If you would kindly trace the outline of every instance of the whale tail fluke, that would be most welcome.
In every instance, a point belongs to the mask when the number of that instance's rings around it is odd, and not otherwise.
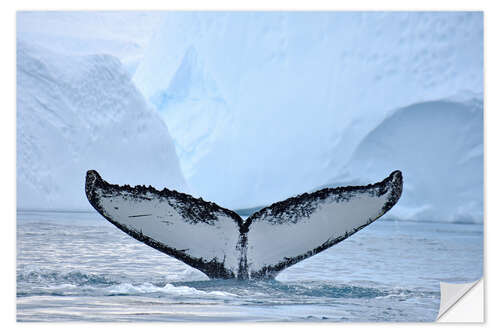
[[[186,194],[164,189],[160,191],[152,187],[108,184],[95,170],[88,170],[86,177],[85,192],[90,203],[101,215],[117,227],[136,239],[201,271],[211,278],[271,278],[286,268],[334,245],[370,224],[384,214],[396,204],[402,194],[403,180],[401,171],[393,171],[384,181],[364,186],[353,186],[323,189],[312,193],[307,193],[275,203],[258,211],[243,221],[239,215],[232,211]]]

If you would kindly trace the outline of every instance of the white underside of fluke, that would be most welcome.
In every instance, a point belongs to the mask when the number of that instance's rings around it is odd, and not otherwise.
[[[103,194],[101,198],[101,205],[107,216],[125,227],[184,253],[194,258],[199,258],[209,261],[215,260],[221,263],[229,270],[237,273],[239,254],[236,247],[239,237],[238,227],[234,220],[226,216],[219,215],[213,225],[205,223],[191,223],[180,215],[173,207],[172,203],[173,199],[159,199],[157,195],[151,193],[138,198],[124,191],[119,195],[108,197]]]
[[[380,217],[397,202],[402,192],[402,174],[396,171],[379,183],[363,186],[327,189],[305,194],[276,203],[253,214],[244,221],[234,212],[185,194],[167,190],[159,191],[151,187],[138,186],[134,187],[108,184],[94,171],[88,171],[86,185],[87,197],[96,210],[117,227],[131,236],[202,271],[210,277],[219,278],[267,278],[275,276],[284,269],[332,246],[358,231]]]
[[[303,255],[315,248],[350,233],[355,230],[379,217],[381,213],[381,209],[387,201],[389,192],[379,198],[360,191],[347,201],[341,202],[336,202],[331,198],[319,201],[318,206],[310,216],[298,219],[296,223],[273,224],[270,216],[253,221],[248,232],[248,252],[247,252],[249,271],[256,272],[267,266],[272,266],[288,258],[292,258]]]

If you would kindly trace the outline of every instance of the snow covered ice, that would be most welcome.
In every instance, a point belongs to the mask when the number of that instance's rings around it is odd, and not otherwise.
[[[170,128],[187,182],[203,197],[230,208],[238,208],[263,205],[328,184],[361,177],[365,181],[374,181],[398,167],[390,167],[393,153],[397,153],[397,159],[409,161],[400,168],[408,174],[408,182],[417,186],[406,202],[405,210],[394,211],[397,217],[476,221],[482,220],[482,155],[483,29],[481,13],[430,13],[340,12],[306,13],[297,12],[229,13],[168,12],[164,24],[154,35],[133,78],[137,86],[158,110]],[[457,113],[471,109],[471,117],[450,114],[446,120],[439,103],[427,105],[426,112],[416,112],[412,132],[400,131],[398,140],[408,141],[414,133],[426,133],[425,127],[436,114],[445,133],[435,135],[440,151],[453,143],[453,157],[440,155],[427,140],[410,149],[398,148],[397,152],[377,150],[378,158],[361,170],[350,169],[355,151],[358,157],[369,139],[368,135],[398,110],[415,104],[450,99],[458,100]],[[476,164],[436,176],[427,173],[434,167],[442,170],[474,155]],[[454,188],[456,194],[444,204],[436,202],[441,190],[458,181],[462,184]],[[414,165],[416,149],[423,157]],[[470,141],[462,145],[454,142],[464,140]],[[379,137],[387,135],[378,130]],[[459,131],[470,126],[470,131]],[[425,164],[427,169],[418,171]]]
[[[88,208],[81,195],[61,194],[82,183],[85,169],[99,169],[112,182],[175,187],[232,209],[264,205],[307,191],[330,185],[360,184],[376,181],[395,169],[402,169],[408,186],[400,204],[391,213],[394,218],[478,222],[482,221],[483,144],[482,125],[483,17],[481,13],[324,12],[320,13],[286,12],[243,12],[81,13],[18,13],[18,125],[19,207]],[[443,199],[443,193],[451,190],[454,194]],[[425,135],[432,127],[433,139]],[[37,112],[40,105],[48,112]],[[33,69],[41,75],[29,75]]]
[[[56,52],[71,55],[109,54],[118,57],[128,72],[133,73],[141,59],[151,36],[164,19],[165,12],[139,11],[93,11],[85,13],[74,11],[23,11],[17,13],[17,33],[22,39],[38,46],[47,47]]]
[[[380,176],[392,168],[404,169],[405,183],[404,194],[400,201],[387,215],[397,219],[456,222],[470,222],[483,223],[483,104],[481,98],[473,98],[465,102],[441,100],[414,104],[396,111],[365,136],[354,152],[350,160],[339,174],[329,185],[334,186],[367,182],[369,177]]]
[[[89,206],[84,194],[84,174],[89,169],[95,168],[117,183],[150,184],[159,188],[167,187],[179,190],[186,190],[186,186],[168,129],[159,116],[146,102],[131,81],[130,77],[117,58],[107,55],[70,56],[59,54],[19,41],[17,47],[17,207],[23,209],[44,209],[89,210]]]

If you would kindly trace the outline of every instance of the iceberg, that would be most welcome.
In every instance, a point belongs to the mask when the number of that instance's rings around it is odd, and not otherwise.
[[[18,11],[16,17],[16,29],[18,35],[31,44],[49,49],[60,54],[76,55],[108,54],[119,58],[129,73],[133,73],[141,59],[145,48],[154,32],[163,21],[165,13],[160,11]]]
[[[17,209],[43,209],[86,210],[90,209],[84,193],[84,181],[82,177],[88,168],[95,168],[117,183],[130,182],[187,191],[186,184],[180,168],[174,145],[167,127],[155,110],[150,107],[132,82],[130,76],[117,58],[107,55],[70,55],[53,52],[18,39],[17,50]]]
[[[478,96],[482,101],[483,85],[483,14],[479,12],[168,12],[164,23],[151,40],[133,77],[135,84],[172,127],[172,136],[189,185],[204,198],[233,209],[267,204],[323,185],[331,180],[340,181],[347,165],[358,168],[357,158],[366,155],[367,136],[374,131],[381,137],[392,132],[375,130],[385,122],[393,122],[394,110],[414,106],[421,114],[412,130],[431,122],[434,115],[425,105],[455,96]],[[472,129],[461,134],[456,126],[464,126],[467,122],[462,106],[445,106],[441,113],[439,103],[431,105],[450,137],[468,140],[465,136],[474,135],[469,143],[461,145],[448,138],[435,146],[424,140],[422,154],[429,158],[449,148],[462,150],[444,158],[430,161],[448,186],[460,176],[462,187],[445,187],[458,192],[440,204],[434,203],[431,208],[425,208],[425,200],[416,199],[419,183],[422,179],[410,165],[395,166],[404,159],[403,146],[389,146],[394,152],[378,147],[373,149],[387,160],[382,165],[359,175],[367,179],[380,178],[382,168],[409,170],[408,181],[416,186],[414,191],[402,196],[402,202],[415,199],[415,203],[407,206],[427,211],[424,215],[406,213],[409,217],[437,215],[432,218],[479,220],[478,208],[482,199],[478,195],[468,207],[467,199],[478,194],[482,172],[482,133],[479,124],[483,108],[474,112]],[[445,167],[452,167],[458,164],[451,173],[444,172]],[[438,200],[437,191],[427,200]],[[457,203],[462,208],[452,209]]]
[[[397,110],[364,137],[355,150],[350,160],[330,183],[328,187],[346,184],[361,184],[368,179],[381,175],[395,167],[405,171],[405,188],[399,204],[387,215],[390,219],[482,223],[484,214],[483,209],[483,103],[482,99],[474,98],[468,101],[444,100],[417,103]]]

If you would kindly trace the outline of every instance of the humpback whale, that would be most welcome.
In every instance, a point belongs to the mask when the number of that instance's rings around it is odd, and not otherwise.
[[[256,212],[244,220],[236,213],[211,202],[169,189],[158,190],[153,187],[108,184],[95,170],[88,170],[86,176],[85,191],[90,204],[106,219],[121,230],[138,240],[201,271],[211,278],[232,279],[253,279],[274,278],[279,272],[340,242],[368,225],[383,215],[396,204],[402,193],[403,178],[401,171],[395,171],[382,181],[364,186],[354,186],[327,188],[293,197],[275,203]]]

